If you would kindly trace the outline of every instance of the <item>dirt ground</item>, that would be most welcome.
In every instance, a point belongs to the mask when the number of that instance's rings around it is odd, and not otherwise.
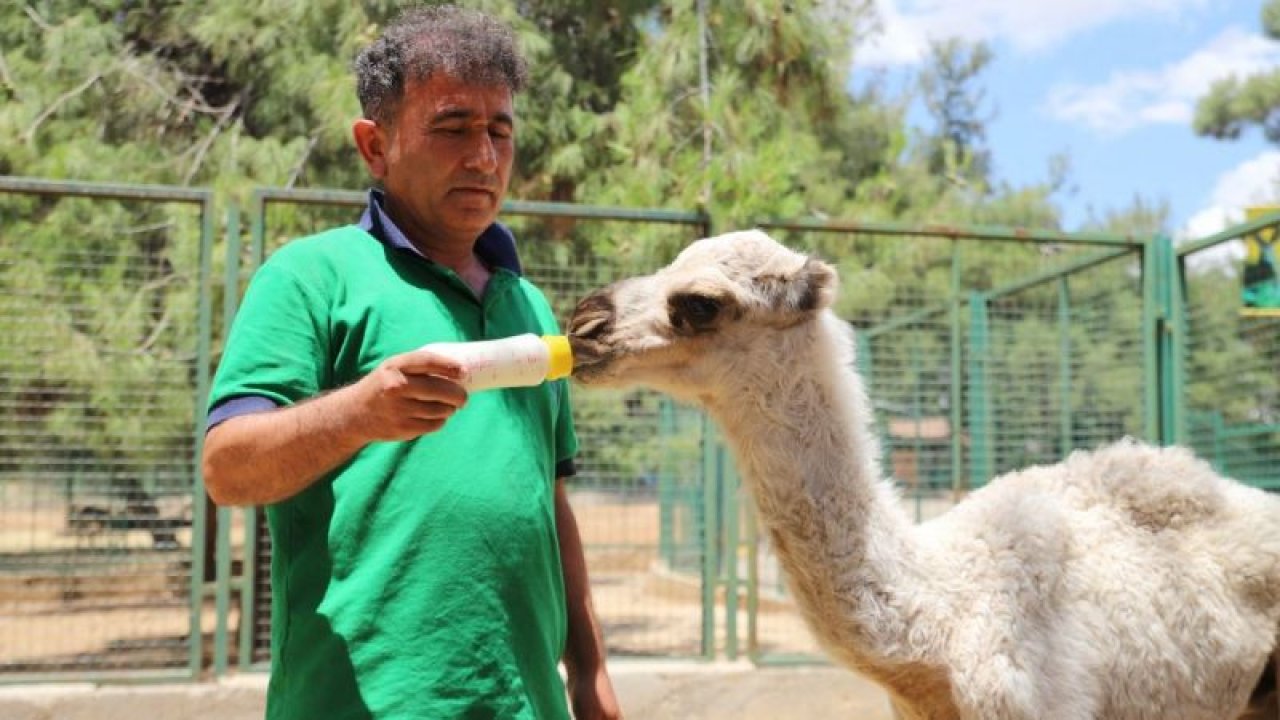
[[[795,667],[774,669],[755,669],[739,664],[716,663],[706,664],[637,661],[615,664],[611,673],[624,715],[630,720],[808,720],[839,717],[854,720],[893,720],[883,693],[856,676],[834,668]],[[261,720],[264,714],[266,677],[263,673],[233,675],[218,682],[98,686],[86,684],[0,687],[0,718],[28,720],[69,720],[76,717],[97,720],[132,720],[141,716],[153,720]]]
[[[760,582],[755,625],[747,612],[746,579],[751,571],[746,544],[731,554],[739,580],[736,612],[731,618],[723,588],[716,594],[712,624],[715,661],[703,657],[703,598],[697,557],[690,566],[672,567],[659,553],[663,517],[655,500],[586,492],[572,496],[588,557],[596,608],[604,629],[619,692],[629,717],[659,720],[781,720],[833,716],[878,720],[892,718],[884,692],[853,674],[826,664],[783,588],[776,564],[762,545],[755,571]],[[145,532],[119,532],[85,536],[67,530],[65,509],[6,504],[0,508],[0,656],[0,670],[80,670],[125,667],[181,667],[188,657],[189,604],[186,588],[187,535],[182,537],[183,549],[162,553],[153,549]],[[211,606],[202,620],[207,645],[216,621]],[[235,600],[229,625],[234,634],[239,620]],[[236,529],[233,544],[243,535]]]
[[[715,664],[703,669],[654,669],[640,664],[633,667],[619,662],[611,672],[625,716],[640,720],[812,720],[816,718],[848,718],[852,720],[894,720],[886,694],[865,679],[839,668],[824,666],[772,668],[759,668]]]

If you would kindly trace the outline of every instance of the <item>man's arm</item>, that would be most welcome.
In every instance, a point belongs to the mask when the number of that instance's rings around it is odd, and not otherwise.
[[[353,455],[370,442],[386,440],[405,440],[438,430],[465,401],[466,393],[456,382],[464,372],[458,362],[420,349],[389,358],[358,382],[292,406],[234,417],[212,428],[205,437],[201,465],[207,492],[216,503],[228,505],[268,504],[291,498]]]
[[[568,678],[568,689],[573,707],[573,714],[577,720],[618,720],[622,715],[606,667],[606,653],[602,635],[593,608],[585,559],[576,520],[566,494],[563,479],[557,479],[555,487],[555,511],[564,580],[568,620],[568,634],[564,659]]]

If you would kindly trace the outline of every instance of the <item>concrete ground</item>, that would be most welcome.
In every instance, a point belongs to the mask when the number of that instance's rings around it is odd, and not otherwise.
[[[845,717],[863,720],[893,720],[885,694],[870,683],[846,671],[832,667],[814,666],[758,669],[746,663],[692,663],[630,661],[613,663],[611,670],[625,716],[631,720],[807,720],[820,717]],[[266,675],[249,673],[214,682],[164,685],[112,685],[74,684],[0,687],[0,719],[13,720],[260,720],[263,715]]]

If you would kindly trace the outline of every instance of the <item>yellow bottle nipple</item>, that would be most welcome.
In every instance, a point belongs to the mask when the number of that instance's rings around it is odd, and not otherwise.
[[[549,351],[549,362],[546,380],[553,380],[567,377],[572,373],[573,365],[573,356],[570,344],[567,337],[562,335],[547,335],[541,337]]]

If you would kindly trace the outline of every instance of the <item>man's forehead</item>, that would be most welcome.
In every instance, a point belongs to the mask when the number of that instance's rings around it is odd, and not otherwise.
[[[406,104],[417,108],[421,118],[433,120],[463,120],[512,122],[514,116],[513,103],[510,91],[500,86],[469,86],[458,84],[437,85],[427,82],[415,87],[406,88]]]
[[[424,79],[407,82],[405,89],[406,94],[415,94],[443,101],[462,103],[483,99],[487,103],[499,102],[509,105],[513,102],[513,94],[509,88],[501,84],[480,84],[467,82],[449,74],[436,72]]]

